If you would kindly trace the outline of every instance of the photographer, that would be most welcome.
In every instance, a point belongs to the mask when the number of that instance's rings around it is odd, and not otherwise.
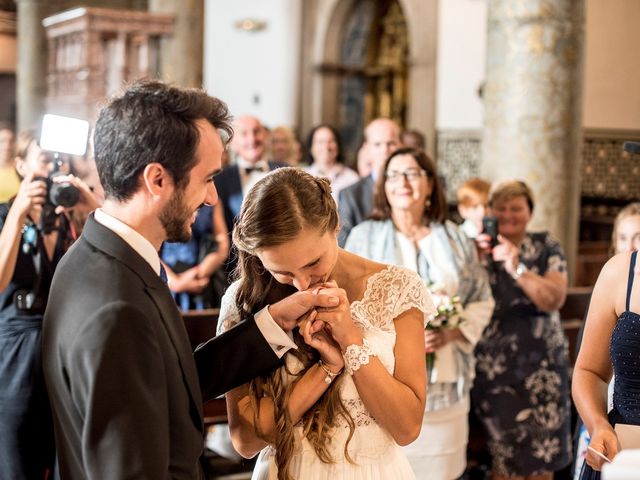
[[[546,232],[530,232],[526,229],[534,213],[534,194],[525,182],[508,179],[493,186],[488,205],[495,218],[491,223],[483,222],[486,232],[476,236],[476,242],[484,253],[492,291],[496,304],[491,320],[476,347],[476,376],[471,396],[476,415],[483,424],[489,439],[489,448],[492,458],[492,480],[519,478],[552,480],[554,473],[570,464],[570,414],[568,351],[558,311],[565,301],[567,286],[566,262],[561,246]],[[493,235],[487,233],[497,220],[497,244],[492,246]]]
[[[54,156],[40,148],[33,132],[25,132],[18,137],[16,156],[16,171],[22,180],[17,195],[7,203],[0,203],[0,386],[0,478],[44,479],[47,471],[52,474],[54,459],[53,427],[41,368],[41,325],[53,273],[60,259],[75,239],[76,233],[70,210],[54,203],[48,194],[53,190],[58,199],[64,197],[78,203],[72,208],[94,210],[98,204],[89,187],[73,175],[51,175],[54,170]]]

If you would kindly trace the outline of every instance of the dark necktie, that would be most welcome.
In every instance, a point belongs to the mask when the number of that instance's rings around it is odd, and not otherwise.
[[[250,174],[255,171],[260,172],[264,171],[263,170],[262,167],[258,166],[249,166],[251,167],[246,167],[244,168],[245,174],[249,175]]]
[[[165,284],[166,283],[168,282],[168,279],[166,271],[164,267],[161,262],[160,267],[160,271],[159,276]]]

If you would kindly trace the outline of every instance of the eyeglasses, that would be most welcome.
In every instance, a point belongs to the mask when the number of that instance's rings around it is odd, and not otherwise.
[[[410,182],[415,181],[422,177],[427,176],[427,171],[420,169],[408,169],[402,172],[401,171],[389,170],[385,173],[385,177],[387,182],[394,183],[399,181],[403,178]]]

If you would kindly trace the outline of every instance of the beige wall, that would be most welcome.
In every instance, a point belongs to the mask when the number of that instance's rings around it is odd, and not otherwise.
[[[586,0],[586,11],[585,60],[583,126],[591,128],[640,129],[640,0]]]
[[[16,37],[12,35],[0,34],[0,73],[15,73],[16,69]]]

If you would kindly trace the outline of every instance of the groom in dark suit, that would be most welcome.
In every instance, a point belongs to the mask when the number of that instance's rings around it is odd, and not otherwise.
[[[183,90],[148,80],[134,84],[102,110],[97,121],[94,140],[96,162],[106,197],[103,207],[90,216],[80,237],[61,262],[54,277],[43,327],[43,366],[54,417],[60,476],[64,479],[111,479],[136,478],[161,479],[195,479],[203,477],[199,461],[203,448],[202,402],[279,365],[281,356],[293,345],[284,330],[294,327],[296,319],[315,306],[330,306],[322,297],[303,291],[266,308],[227,333],[204,344],[192,355],[182,318],[163,279],[163,271],[157,254],[163,240],[188,241],[198,207],[218,201],[212,176],[220,170],[224,145],[221,135],[232,135],[226,105],[198,90]]]

